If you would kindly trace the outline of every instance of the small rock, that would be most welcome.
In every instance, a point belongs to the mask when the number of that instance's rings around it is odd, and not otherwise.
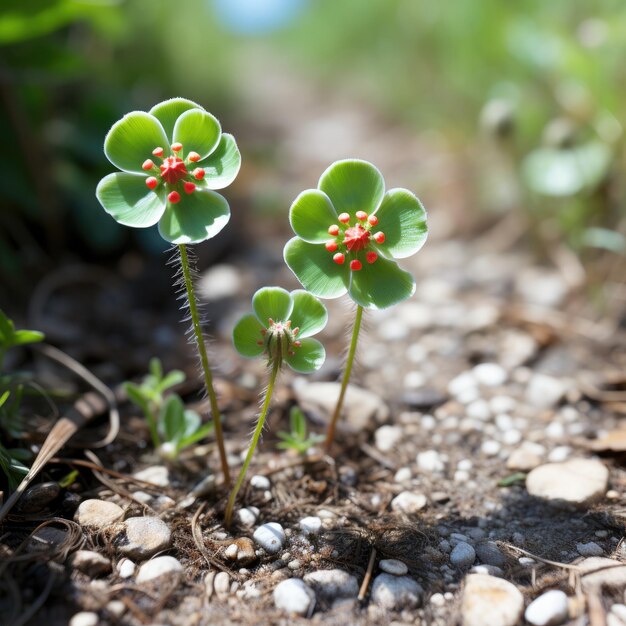
[[[171,533],[167,524],[157,517],[134,517],[126,520],[122,525],[117,538],[117,546],[120,553],[128,557],[140,560],[148,558],[156,553],[169,547],[171,540]]]
[[[26,490],[20,499],[18,505],[18,510],[24,513],[36,513],[41,511],[60,495],[61,488],[57,482],[45,482],[30,487]]]
[[[124,511],[116,504],[111,502],[94,499],[89,499],[82,502],[79,506],[74,516],[74,521],[82,526],[92,528],[96,530],[103,530],[120,521],[124,515]]]
[[[425,472],[434,473],[439,473],[445,471],[445,464],[438,451],[434,450],[428,450],[417,454],[416,459],[418,469]]]
[[[99,622],[99,618],[97,613],[88,611],[83,611],[73,615],[69,622],[69,626],[97,626]]]
[[[613,604],[610,609],[610,613],[616,616],[620,620],[622,624],[626,624],[626,604]]]
[[[471,574],[466,577],[462,600],[461,612],[464,626],[513,626],[518,623],[524,608],[524,597],[517,588],[509,582],[499,578],[483,574]]]
[[[425,411],[433,408],[445,403],[448,399],[448,397],[440,392],[429,388],[423,388],[418,390],[410,391],[403,393],[402,398],[402,402],[411,408],[416,410]]]
[[[248,565],[257,559],[254,543],[249,537],[241,537],[236,539],[234,543],[237,547],[237,563],[240,565]]]
[[[271,485],[270,480],[266,476],[258,475],[253,475],[250,480],[250,486],[255,489],[262,490],[264,491],[270,489]]]
[[[192,489],[190,494],[196,498],[203,497],[212,494],[216,489],[216,485],[217,483],[215,474],[210,474],[197,483]]]
[[[306,517],[300,520],[299,525],[302,532],[308,535],[315,535],[319,534],[322,528],[322,521],[320,517],[314,516],[309,516],[311,517]]]
[[[469,571],[469,573],[474,574],[487,574],[493,576],[500,577],[504,577],[504,571],[499,567],[491,565],[480,564],[472,567]]]
[[[379,566],[382,571],[396,576],[402,576],[406,575],[408,571],[408,567],[404,562],[394,559],[383,559],[379,562]]]
[[[88,550],[77,550],[72,556],[70,561],[73,568],[91,577],[95,577],[107,574],[112,570],[111,562],[105,557],[97,552]]]
[[[136,579],[137,583],[144,583],[155,579],[161,576],[168,575],[178,582],[182,579],[183,573],[183,566],[177,559],[171,556],[159,556],[144,563],[140,568]]]
[[[568,616],[568,600],[567,596],[563,591],[557,590],[550,590],[537,598],[528,606],[525,612],[525,619],[534,626],[557,626],[565,621]]]
[[[467,371],[462,373],[450,381],[448,385],[448,392],[453,396],[457,397],[464,394],[469,391],[471,392],[475,390],[477,385],[477,382],[471,371]]]
[[[597,556],[602,556],[604,552],[603,548],[595,542],[589,542],[587,543],[577,543],[576,546],[578,553],[582,556],[588,557]]]
[[[253,535],[253,540],[269,554],[274,554],[280,551],[284,544],[286,537],[282,526],[279,523],[271,522],[262,525],[256,529]]]
[[[38,552],[48,552],[59,547],[67,540],[68,536],[67,531],[51,526],[45,526],[34,533],[28,542],[26,550],[31,553]]]
[[[105,606],[106,611],[112,615],[115,618],[119,620],[123,615],[126,611],[126,606],[123,601],[119,600],[110,600]]]
[[[261,511],[256,507],[249,507],[243,508],[237,511],[237,516],[241,525],[245,527],[252,527],[256,522]]]
[[[464,568],[472,565],[476,557],[475,549],[469,544],[464,542],[458,542],[450,554],[450,562],[457,567]]]
[[[117,563],[116,568],[118,573],[121,578],[126,579],[131,577],[135,574],[136,566],[135,564],[131,559],[123,558]]]
[[[502,568],[506,565],[507,560],[503,553],[500,550],[495,542],[491,541],[484,541],[477,544],[475,548],[476,554],[481,563]]]
[[[170,483],[169,469],[165,466],[151,466],[132,475],[137,479],[161,487],[168,487]]]
[[[234,544],[230,544],[225,550],[224,553],[224,557],[230,560],[235,560],[237,557],[238,553],[238,549],[237,545],[233,543]]]
[[[607,587],[616,588],[624,587],[626,584],[626,565],[619,561],[612,559],[601,557],[588,557],[576,564],[585,572],[581,578],[583,591],[588,591],[603,585]]]
[[[314,607],[316,599],[315,593],[303,580],[296,578],[290,578],[279,583],[274,590],[273,595],[275,605],[277,609],[285,611],[289,613],[303,616],[308,615]]]
[[[526,391],[526,401],[532,406],[542,409],[550,409],[557,405],[561,400],[567,391],[568,387],[562,380],[540,373],[534,373],[529,382]]]
[[[602,499],[607,490],[609,473],[606,467],[599,461],[590,459],[573,459],[560,463],[550,463],[537,467],[529,473],[526,479],[526,487],[530,495],[557,502],[561,501],[578,505],[587,505]]]
[[[213,583],[213,589],[216,596],[218,600],[225,600],[230,593],[230,577],[228,573],[224,571],[216,572]]]
[[[391,506],[392,510],[409,514],[412,514],[417,512],[425,507],[427,503],[427,499],[425,495],[407,491],[403,491],[391,500]]]
[[[371,595],[371,601],[375,604],[387,610],[398,611],[406,609],[409,610],[417,608],[422,600],[423,588],[414,580],[406,576],[397,576],[384,573],[379,575],[373,580]]]
[[[477,382],[485,386],[494,387],[500,386],[506,382],[508,376],[506,371],[502,366],[495,363],[481,363],[473,368],[472,373]]]
[[[404,436],[403,429],[398,426],[383,425],[376,430],[374,435],[376,448],[382,452],[390,452]]]
[[[542,446],[528,442],[523,442],[521,446],[512,452],[507,461],[506,466],[508,469],[522,471],[529,471],[541,465],[543,455],[546,449]],[[539,448],[541,448],[541,453],[539,453]]]
[[[394,476],[394,481],[398,483],[402,483],[406,482],[410,480],[412,476],[410,468],[406,467],[401,467],[403,468],[398,469]]]
[[[501,445],[498,441],[492,440],[487,440],[482,443],[481,447],[481,451],[487,456],[495,456],[499,453],[501,449]]]
[[[344,570],[338,569],[330,569],[328,570],[319,570],[308,573],[304,577],[304,582],[311,586],[320,597],[327,601],[331,601],[340,598],[348,598],[358,596],[359,586],[357,579]]]

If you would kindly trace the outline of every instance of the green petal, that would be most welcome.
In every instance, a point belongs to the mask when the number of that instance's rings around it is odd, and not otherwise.
[[[292,328],[299,327],[298,338],[305,338],[313,335],[319,332],[326,326],[328,318],[328,313],[325,306],[316,298],[305,290],[296,290],[290,293],[293,301],[293,309],[291,316]]]
[[[289,217],[292,228],[299,237],[310,243],[323,243],[332,238],[328,232],[329,226],[338,223],[337,214],[329,198],[324,192],[317,190],[306,190],[299,194],[291,206]]]
[[[363,263],[363,268],[358,271],[353,271],[349,292],[352,299],[358,304],[366,308],[383,309],[395,304],[412,296],[415,291],[415,280],[411,274],[399,268],[395,262],[379,257],[373,264]]]
[[[149,227],[157,223],[164,213],[166,204],[163,189],[151,190],[147,188],[145,183],[146,177],[127,173],[115,173],[107,176],[100,181],[96,190],[96,197],[104,209],[120,224],[133,227]]]
[[[284,249],[284,258],[286,263],[302,285],[310,292],[318,297],[329,298],[336,298],[346,294],[349,283],[349,269],[346,264],[340,266],[334,262],[332,253],[328,252],[322,244],[312,244],[304,241],[298,237],[293,237],[286,245]]]
[[[376,245],[386,256],[396,258],[405,258],[415,253],[424,245],[428,233],[425,209],[417,197],[408,190],[399,188],[391,190],[385,194],[381,205],[376,214],[379,221],[373,230],[385,233],[385,243]]]
[[[179,203],[175,204],[168,203],[167,209],[159,222],[159,232],[164,239],[174,244],[190,244],[199,243],[215,236],[223,229],[230,219],[230,210],[226,199],[218,193],[207,190],[197,189],[191,195],[183,194]]]
[[[174,127],[177,120],[182,114],[191,109],[198,109],[203,110],[203,107],[192,101],[182,98],[173,98],[162,102],[154,106],[149,113],[158,119],[161,123],[167,135],[168,139],[167,144],[173,142]]]
[[[326,354],[323,345],[317,340],[310,338],[302,339],[300,348],[293,347],[294,355],[285,357],[285,360],[291,368],[298,372],[305,373],[312,372],[319,369],[324,363]]]
[[[201,159],[206,158],[217,146],[220,140],[221,134],[221,127],[219,121],[212,115],[204,110],[196,109],[192,109],[182,114],[175,123],[173,135],[174,142],[180,142],[183,146],[184,154],[194,151],[198,153]]]
[[[247,314],[238,321],[233,330],[233,343],[237,351],[244,357],[251,358],[258,356],[264,352],[264,346],[256,343],[264,338],[260,331],[264,328],[254,314]]]
[[[254,295],[252,299],[252,304],[254,312],[261,323],[267,324],[270,317],[275,321],[287,321],[293,308],[293,303],[289,292],[279,287],[266,287],[258,290]]]
[[[146,174],[142,169],[142,165],[146,159],[152,158],[152,151],[157,147],[168,146],[168,139],[159,121],[150,114],[140,111],[136,111],[128,114],[114,124],[105,137],[104,148],[105,154],[111,163],[123,171]]]
[[[216,149],[198,165],[205,170],[205,175],[204,182],[209,189],[221,189],[231,184],[234,180],[239,172],[241,164],[241,156],[235,140],[231,134],[223,133]]]
[[[328,195],[337,213],[348,212],[352,217],[358,211],[364,211],[372,214],[378,207],[384,195],[384,179],[378,169],[369,162],[355,159],[334,162],[322,175],[317,186]]]

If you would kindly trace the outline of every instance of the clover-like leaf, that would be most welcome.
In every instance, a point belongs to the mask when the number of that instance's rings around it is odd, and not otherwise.
[[[289,217],[291,225],[295,233],[303,240],[310,243],[325,243],[329,238],[329,226],[337,223],[337,214],[328,196],[323,191],[310,189],[300,193],[291,206]]]
[[[265,287],[257,291],[254,295],[252,301],[253,310],[259,321],[265,325],[270,318],[277,321],[287,321],[291,313],[293,306],[293,301],[288,291],[278,287]]]
[[[264,346],[261,340],[263,336],[260,332],[266,327],[261,324],[255,315],[251,314],[247,314],[238,321],[233,330],[233,342],[236,349],[241,355],[248,358],[252,358],[261,355],[264,351]]]
[[[325,350],[322,344],[318,341],[310,337],[302,339],[300,347],[291,354],[285,357],[287,364],[293,369],[298,372],[307,373],[318,370],[323,364],[325,360]]]
[[[198,189],[193,193],[186,196],[177,204],[169,204],[163,216],[159,222],[159,232],[164,239],[174,244],[190,244],[202,242],[218,234],[230,220],[230,211],[228,203],[224,197],[217,193],[209,190]]]
[[[174,127],[178,118],[184,113],[192,109],[205,110],[199,104],[187,99],[178,97],[166,100],[152,107],[152,109],[148,112],[159,120],[169,140],[173,142]]]
[[[203,159],[212,153],[219,143],[221,135],[221,127],[217,119],[209,113],[200,109],[192,109],[182,114],[176,121],[173,133],[173,140],[182,144],[187,152],[193,151],[200,155],[200,159]]]
[[[305,338],[318,333],[326,326],[328,319],[328,312],[322,303],[312,295],[306,291],[302,290],[296,290],[291,293],[293,304],[293,310],[290,317],[292,328],[299,328],[298,338]]]
[[[207,188],[215,190],[224,188],[232,183],[239,172],[241,165],[241,156],[235,140],[231,134],[223,133],[219,143],[212,154],[197,164],[205,170],[204,182]]]

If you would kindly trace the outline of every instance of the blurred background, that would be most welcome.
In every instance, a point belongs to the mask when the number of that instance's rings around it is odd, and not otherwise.
[[[3,0],[0,10],[0,118],[2,194],[0,217],[0,305],[19,317],[30,302],[34,285],[58,268],[78,264],[109,268],[129,279],[144,277],[150,267],[164,266],[164,246],[155,229],[133,230],[118,226],[98,205],[93,192],[99,179],[114,169],[103,156],[102,143],[108,128],[125,113],[176,95],[194,99],[221,119],[224,130],[236,134],[244,164],[235,185],[225,191],[234,213],[228,234],[199,247],[201,267],[236,257],[242,249],[266,250],[279,264],[282,243],[290,233],[286,217],[289,204],[301,189],[315,186],[320,173],[335,159],[351,156],[372,160],[383,172],[389,186],[405,186],[416,192],[429,208],[433,240],[482,240],[496,252],[514,247],[529,253],[537,263],[559,268],[602,311],[623,310],[626,243],[623,132],[626,112],[626,7],[621,0],[513,3],[501,0],[461,1],[454,5],[404,0],[182,0],[175,3],[131,0]]]

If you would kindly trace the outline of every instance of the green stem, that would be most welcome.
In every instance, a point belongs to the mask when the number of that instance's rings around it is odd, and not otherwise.
[[[189,307],[195,338],[203,372],[206,390],[209,398],[217,442],[225,484],[230,484],[230,473],[226,455],[220,413],[215,392],[205,344],[199,319],[198,310],[189,263],[186,246],[180,243],[179,248],[185,285],[188,297]]]
[[[328,451],[332,445],[335,435],[336,424],[340,416],[355,357],[361,323],[363,312],[363,306],[357,305],[355,318],[350,346],[341,386],[341,389],[333,415],[329,424],[325,441],[325,449]]]
[[[151,438],[155,451],[157,451],[161,444],[160,439],[158,433],[157,421],[155,412],[151,408],[148,403],[146,405],[146,417]]]
[[[241,487],[262,432],[269,407],[276,379],[281,366],[281,359],[278,358],[274,360],[263,404],[251,442],[245,459],[235,485],[231,491],[225,512],[225,525],[228,529],[231,523],[236,497]]]

